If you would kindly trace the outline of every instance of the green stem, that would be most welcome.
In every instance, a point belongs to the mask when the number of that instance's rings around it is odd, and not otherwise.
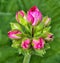
[[[32,27],[32,38],[34,35],[34,27]]]
[[[24,58],[23,63],[30,63],[30,61],[31,55],[29,54],[25,55]]]

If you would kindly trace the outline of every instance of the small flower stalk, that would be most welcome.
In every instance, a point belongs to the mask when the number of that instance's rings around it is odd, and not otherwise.
[[[42,11],[38,11],[40,10],[36,7],[38,6],[34,6],[28,10],[27,13],[27,14],[22,10],[21,10],[16,13],[16,17],[17,23],[13,23],[11,24],[11,28],[12,30],[8,32],[8,36],[11,40],[12,38],[13,43],[12,41],[12,45],[15,45],[12,47],[16,48],[17,48],[17,49],[19,53],[19,54],[23,54],[24,56],[24,58],[23,63],[29,63],[30,61],[31,55],[33,54],[37,55],[42,56],[46,53],[46,48],[45,47],[47,43],[50,44],[48,43],[52,41],[54,36],[53,35],[50,31],[51,25],[50,27],[51,19],[51,18],[47,16],[43,17],[42,13],[40,12]],[[15,46],[16,44],[17,46],[18,47]]]

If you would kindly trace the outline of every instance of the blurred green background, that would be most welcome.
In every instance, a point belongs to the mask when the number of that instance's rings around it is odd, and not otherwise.
[[[47,15],[52,18],[52,20],[51,27],[52,25],[51,31],[54,35],[54,41],[50,44],[51,48],[52,49],[49,49],[45,55],[43,56],[45,57],[41,57],[33,55],[31,59],[31,62],[29,63],[60,63],[60,0],[0,0],[0,63],[22,63],[23,59],[23,56],[18,54],[17,50],[16,50],[12,48],[11,47],[11,43],[12,41],[8,38],[7,33],[10,29],[10,24],[8,23],[12,22],[16,22],[15,16],[16,12],[22,9],[22,10],[26,11],[31,7],[35,5],[38,7],[41,12],[42,12],[43,16]]]

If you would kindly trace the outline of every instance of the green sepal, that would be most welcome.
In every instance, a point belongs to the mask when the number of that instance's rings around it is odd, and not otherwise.
[[[15,48],[19,48],[21,43],[21,40],[14,40],[13,39],[12,44],[11,46]]]
[[[34,37],[39,38],[40,37],[44,37],[42,38],[46,37],[48,32],[50,32],[51,27],[49,26],[50,27],[45,27],[41,29],[42,30],[34,33]]]
[[[27,21],[27,20],[23,18],[25,17],[22,17],[18,12],[18,17],[20,24],[25,25],[26,26],[28,22]]]
[[[43,34],[48,33],[46,32],[50,32],[51,26],[47,27],[46,26],[43,30]]]
[[[50,49],[50,47],[49,43],[45,43],[44,49],[46,50]]]
[[[25,17],[26,17],[26,13],[24,11],[25,15],[25,16],[23,17],[19,14],[18,13],[18,17],[20,24],[25,27],[26,27],[26,28],[30,33],[30,27],[29,29],[28,25],[31,27],[30,25],[26,19],[27,18],[23,18]]]
[[[41,30],[40,32],[36,32],[34,35],[34,37],[39,38],[37,37],[41,37],[41,33],[42,35]]]
[[[31,50],[29,49],[23,49],[22,47],[18,49],[19,55],[20,53],[23,54],[25,56],[27,54],[31,54]]]
[[[34,26],[34,33],[35,33],[42,30],[44,28],[44,24],[42,23],[38,24],[35,28]]]
[[[24,56],[28,54],[31,54],[31,50],[29,49],[24,49],[21,47],[19,47],[18,50],[19,54],[23,54]]]
[[[15,35],[21,38],[25,37],[25,35],[21,33],[22,34],[17,34]]]
[[[10,23],[12,31],[13,30],[17,29],[15,30],[21,30],[21,28],[19,24],[17,23]]]
[[[50,31],[51,27],[49,26],[50,27],[46,27],[42,30],[41,34],[41,37],[45,38]]]
[[[31,34],[31,33],[24,25],[20,24],[21,30],[22,33],[29,38],[30,38]]]
[[[32,26],[29,22],[27,25],[27,28],[32,35]]]
[[[46,52],[45,49],[41,49],[39,50],[35,49],[34,54],[39,56],[43,56]]]
[[[34,28],[34,37],[41,37],[43,31],[44,25],[45,24],[41,23],[39,24],[35,27]]]

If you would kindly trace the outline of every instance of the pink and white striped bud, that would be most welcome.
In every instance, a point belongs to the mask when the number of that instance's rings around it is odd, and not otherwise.
[[[53,34],[49,33],[45,39],[45,40],[50,41],[54,40],[53,39]]]
[[[43,38],[39,38],[39,40],[35,40],[35,38],[32,42],[34,50],[35,49],[39,49],[44,48],[44,42],[45,42]]]
[[[20,15],[22,17],[26,16],[25,15],[24,11],[22,9],[20,12],[19,10],[16,14],[16,19],[19,23],[20,21],[20,20],[18,16]]]
[[[47,18],[46,22],[45,20],[45,25],[49,25],[51,20],[51,18]]]
[[[22,37],[17,36],[17,34],[21,34],[22,33],[18,30],[12,30],[14,31],[9,31],[8,33],[8,37],[12,39],[20,39]]]
[[[30,45],[30,39],[25,39],[27,40],[22,41],[21,47],[24,49],[28,49]]]
[[[32,23],[33,26],[37,24],[39,20],[40,22],[42,19],[42,15],[38,8],[35,6],[33,6],[27,13],[27,18],[29,23]]]

